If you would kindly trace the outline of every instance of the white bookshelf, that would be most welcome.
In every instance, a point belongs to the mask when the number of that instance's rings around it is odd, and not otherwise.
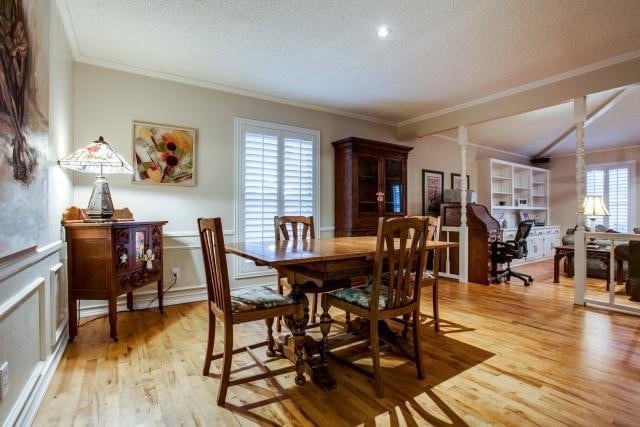
[[[521,213],[525,213],[539,224],[533,228],[528,239],[529,253],[526,260],[519,261],[514,263],[533,261],[553,256],[553,247],[560,244],[560,228],[549,224],[551,220],[548,195],[549,181],[549,173],[545,169],[494,159],[484,159],[478,161],[478,202],[488,207],[493,217],[501,223],[503,240],[512,240],[515,236],[518,225],[521,219]]]

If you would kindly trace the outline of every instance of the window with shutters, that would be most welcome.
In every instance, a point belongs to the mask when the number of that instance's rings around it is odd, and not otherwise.
[[[609,212],[609,216],[601,217],[597,217],[596,224],[602,224],[611,229],[621,232],[629,232],[633,228],[634,214],[634,194],[633,189],[635,174],[635,165],[632,161],[627,163],[586,166],[586,195],[603,195],[606,206]]]
[[[243,119],[236,119],[237,174],[237,184],[238,194],[236,199],[238,216],[237,240],[245,241],[274,240],[274,216],[291,215],[315,216],[315,224],[319,224],[318,205],[318,169],[319,131],[265,122]],[[251,262],[242,259],[238,264],[237,276],[269,274],[274,272],[256,266]]]

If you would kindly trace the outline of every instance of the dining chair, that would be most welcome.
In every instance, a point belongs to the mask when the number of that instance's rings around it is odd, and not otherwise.
[[[384,397],[380,363],[380,337],[378,331],[378,322],[408,314],[412,315],[413,345],[413,359],[416,365],[418,379],[424,379],[424,372],[420,341],[420,329],[419,325],[421,280],[426,267],[427,252],[425,247],[428,229],[428,223],[424,218],[416,217],[380,218],[378,223],[376,248],[372,281],[366,285],[333,291],[322,295],[322,304],[323,312],[321,316],[322,347],[326,357],[331,320],[329,313],[330,307],[335,307],[369,320],[370,346],[373,372],[365,371],[373,377],[376,394],[380,398]],[[351,360],[344,361],[353,365]]]
[[[275,238],[276,242],[283,240],[315,239],[315,229],[313,216],[274,216],[274,223]],[[291,285],[288,281],[286,275],[278,270],[277,285],[278,293],[283,296],[285,287],[290,289]],[[318,296],[318,292],[313,292],[311,315],[311,324],[315,323],[317,314]],[[281,320],[280,316],[277,320],[276,331],[281,332]]]
[[[295,370],[297,374],[295,378],[296,384],[303,385],[306,381],[304,376],[303,347],[305,333],[302,321],[304,315],[303,306],[265,286],[230,289],[221,218],[198,218],[198,224],[207,283],[209,323],[208,340],[203,370],[203,375],[209,376],[211,361],[223,358],[220,386],[217,399],[218,406],[224,404],[228,387],[275,376]],[[274,322],[274,318],[279,316],[285,317],[293,335],[296,359],[295,365],[270,371],[252,350],[267,345],[267,357],[276,357],[272,327]],[[267,340],[237,349],[233,349],[233,325],[264,319],[267,327]],[[231,380],[230,376],[232,356],[246,350],[255,360],[258,366],[263,372],[259,374]],[[216,321],[221,321],[224,326],[224,352],[214,354]]]

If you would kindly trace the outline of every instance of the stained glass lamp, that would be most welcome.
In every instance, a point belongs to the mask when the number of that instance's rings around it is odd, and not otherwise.
[[[114,209],[108,184],[104,174],[134,174],[133,168],[100,136],[99,139],[63,158],[58,161],[60,166],[80,172],[97,174],[96,178],[86,212],[88,217],[88,221],[95,222],[109,221],[114,213]]]

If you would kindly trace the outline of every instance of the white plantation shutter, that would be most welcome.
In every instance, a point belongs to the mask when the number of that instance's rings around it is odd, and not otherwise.
[[[242,119],[237,119],[239,154],[238,170],[239,174],[238,215],[238,241],[274,240],[274,216],[291,215],[318,216],[317,211],[318,204],[317,175],[319,133],[316,131],[275,124]],[[273,273],[274,271],[256,267],[252,262],[240,259],[238,263],[237,275],[242,276]]]
[[[620,232],[629,232],[633,216],[632,197],[632,178],[634,170],[633,164],[627,163],[628,164],[607,165],[587,167],[586,174],[586,195],[604,195],[605,204],[610,214],[608,217],[598,217],[595,224],[603,224],[608,227]]]

